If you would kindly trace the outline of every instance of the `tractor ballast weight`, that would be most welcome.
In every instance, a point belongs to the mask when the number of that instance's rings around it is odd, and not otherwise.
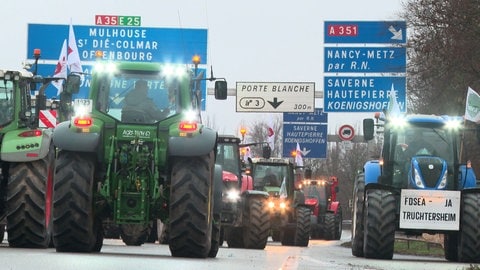
[[[73,99],[71,119],[60,124],[54,132],[53,141],[59,150],[55,170],[53,239],[58,252],[99,252],[102,246],[104,221],[119,227],[122,240],[128,245],[140,245],[146,242],[155,221],[159,220],[168,226],[168,241],[172,257],[215,257],[218,251],[220,232],[221,192],[217,190],[221,187],[220,167],[214,165],[216,150],[217,132],[201,124],[199,86],[204,74],[196,74],[197,66],[193,71],[183,65],[177,65],[137,62],[100,62],[96,64],[105,67],[115,67],[115,72],[97,68],[92,72],[88,99]],[[215,82],[215,96],[224,97],[226,90],[226,81],[214,78],[206,78]],[[72,83],[67,82],[66,92],[78,92],[78,80],[72,77]],[[135,106],[132,102],[144,102]]]
[[[223,182],[222,195],[223,204],[222,213],[222,220],[221,239],[225,238],[229,247],[236,248],[259,249],[264,249],[268,239],[270,227],[270,218],[267,209],[267,200],[269,196],[267,192],[263,191],[253,190],[252,177],[242,171],[242,164],[239,147],[241,139],[231,135],[219,135],[218,139],[216,163],[223,168],[222,177]]]
[[[55,114],[52,110],[56,106],[56,102],[47,107],[44,90],[54,80],[64,80],[64,78],[43,77],[26,69],[20,70],[0,69],[0,166],[1,170],[0,185],[0,235],[3,240],[6,223],[9,246],[24,248],[46,248],[51,245],[51,202],[55,153],[52,141],[53,126],[42,126],[39,122],[39,113],[51,114],[53,119]],[[40,52],[36,50],[33,67],[36,71]],[[32,101],[32,94],[34,90],[38,90],[38,95]],[[39,84],[41,89],[36,89]]]
[[[255,190],[265,191],[269,193],[268,206],[270,214],[271,235],[274,241],[280,241],[282,245],[303,246],[308,246],[310,236],[311,210],[305,203],[305,199],[303,191],[299,189],[295,172],[295,165],[287,158],[249,158],[250,168]]]
[[[400,231],[412,235],[419,235],[423,233],[444,234],[444,244],[445,258],[451,261],[480,262],[480,233],[478,233],[477,218],[480,214],[480,191],[476,186],[476,178],[472,168],[459,160],[460,155],[461,135],[464,129],[461,117],[426,115],[409,115],[397,117],[390,117],[377,117],[377,122],[370,120],[364,120],[364,133],[367,140],[373,139],[375,126],[383,138],[380,159],[367,161],[362,171],[355,179],[353,194],[352,225],[352,255],[359,257],[389,259],[393,257],[394,250],[395,232]]]

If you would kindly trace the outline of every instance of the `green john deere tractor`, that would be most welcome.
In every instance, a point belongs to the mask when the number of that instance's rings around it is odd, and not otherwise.
[[[201,124],[199,87],[203,74],[197,75],[197,65],[194,70],[183,65],[136,62],[98,62],[92,73],[88,99],[73,99],[73,113],[70,121],[61,122],[54,131],[53,140],[59,150],[56,162],[53,206],[53,239],[57,252],[100,252],[103,240],[103,224],[105,220],[119,227],[122,240],[128,245],[138,245],[146,242],[152,228],[152,221],[158,219],[169,228],[168,241],[172,257],[215,257],[219,247],[221,200],[221,167],[215,165],[217,132]],[[215,98],[226,99],[227,84],[224,79],[206,78],[215,82]],[[132,99],[140,99],[139,93],[132,94],[140,86],[145,87],[149,102],[133,106]],[[67,81],[68,92],[75,94],[78,90],[80,77],[71,76]]]

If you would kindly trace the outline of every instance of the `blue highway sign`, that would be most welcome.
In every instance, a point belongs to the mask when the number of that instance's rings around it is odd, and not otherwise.
[[[283,115],[283,157],[291,157],[291,152],[296,150],[297,143],[299,144],[303,158],[326,158],[327,140],[327,130],[328,114],[324,113],[322,109],[316,108],[314,113],[297,113],[285,112]]]
[[[368,73],[406,73],[406,48],[396,47],[324,47],[324,72],[329,73],[351,73],[355,72]]]
[[[406,44],[406,21],[326,21],[324,24],[325,38],[324,43],[385,43]]]
[[[202,63],[207,63],[207,29],[161,28],[135,27],[117,27],[92,25],[94,26],[73,25],[78,48],[81,61],[94,61],[96,50],[104,51],[105,59],[119,61],[139,61],[171,63],[191,63],[192,56],[196,54],[200,56]],[[28,33],[27,58],[32,58],[32,53],[35,48],[40,48],[42,51],[42,60],[58,60],[60,52],[64,39],[68,39],[69,25],[33,24],[28,24]]]
[[[406,81],[405,77],[367,77],[359,76],[355,77],[339,76],[326,76],[324,79],[324,112],[380,112],[388,106],[390,92],[393,86],[397,101],[402,112],[406,112]]]

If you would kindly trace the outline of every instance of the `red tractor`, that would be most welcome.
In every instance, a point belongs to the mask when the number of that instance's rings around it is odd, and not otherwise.
[[[222,194],[221,231],[221,244],[225,238],[229,247],[236,248],[264,249],[268,240],[270,225],[269,213],[267,209],[267,200],[269,196],[267,192],[255,190],[252,181],[252,177],[245,174],[242,170],[242,162],[240,156],[240,139],[234,136],[224,135],[219,135],[217,141],[217,149],[216,164],[222,166],[222,177],[223,181]]]
[[[312,210],[311,221],[311,239],[339,240],[341,238],[342,230],[342,209],[340,204],[337,200],[338,184],[338,180],[336,176],[332,176],[328,178],[312,179],[312,174],[311,169],[306,169],[305,174],[305,178],[303,181],[302,186],[305,196],[305,204],[309,206]]]

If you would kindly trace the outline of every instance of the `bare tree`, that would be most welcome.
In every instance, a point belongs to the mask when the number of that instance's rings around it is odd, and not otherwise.
[[[478,46],[480,39],[480,30],[478,26],[480,22],[480,7],[477,0],[447,0],[443,1],[429,0],[404,2],[404,10],[402,15],[408,23],[409,34],[408,39],[408,55],[409,63],[408,70],[409,110],[425,113],[450,114],[459,115],[464,113],[466,92],[468,86],[475,87],[480,87],[480,53]]]
[[[263,120],[255,122],[248,126],[246,136],[246,141],[252,143],[259,143],[259,145],[253,146],[251,148],[252,154],[258,156],[262,156],[262,146],[268,142],[267,138],[268,136],[268,129],[270,124]],[[272,116],[273,121],[274,139],[274,148],[272,149],[271,156],[274,157],[281,157],[283,149],[283,135],[282,137],[283,127],[282,118],[278,116]]]

